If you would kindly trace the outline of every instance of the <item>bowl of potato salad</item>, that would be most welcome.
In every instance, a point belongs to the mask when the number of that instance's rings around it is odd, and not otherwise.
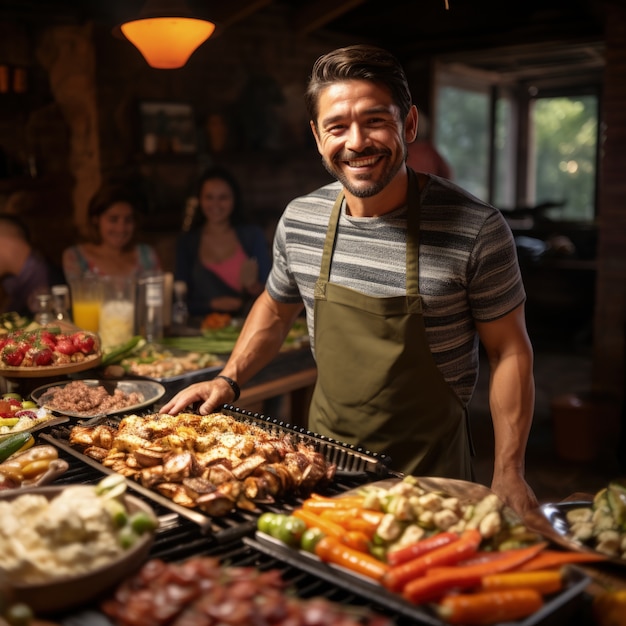
[[[126,483],[123,475],[111,474],[95,485],[51,486],[9,491],[0,494],[0,551],[2,558],[2,570],[10,584],[13,598],[28,604],[36,614],[48,614],[80,606],[99,597],[141,566],[147,557],[159,523],[151,507],[143,501],[126,493]]]

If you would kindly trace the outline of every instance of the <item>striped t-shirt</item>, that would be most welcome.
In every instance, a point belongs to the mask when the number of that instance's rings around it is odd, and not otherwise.
[[[436,363],[448,383],[465,405],[470,400],[478,375],[478,339],[473,320],[486,322],[498,319],[510,312],[526,299],[511,230],[499,211],[445,179],[430,176],[421,194],[419,269],[419,288],[423,303],[424,319],[429,345]],[[406,206],[381,217],[364,218],[345,215],[345,203],[341,212],[329,281],[373,296],[386,297],[404,295],[406,287]],[[267,290],[275,300],[285,303],[304,302],[313,349],[313,319],[314,287],[319,275],[322,252],[332,206],[341,188],[340,183],[335,182],[290,202],[279,221],[273,245],[273,267],[267,282]]]

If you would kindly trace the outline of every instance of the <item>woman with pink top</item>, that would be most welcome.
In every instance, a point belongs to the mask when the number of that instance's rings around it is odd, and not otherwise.
[[[229,172],[220,168],[211,168],[202,175],[199,185],[197,219],[188,232],[183,233],[177,242],[175,279],[186,283],[189,312],[192,317],[203,317],[212,312],[225,312],[236,316],[243,314],[252,302],[263,290],[271,265],[268,243],[261,227],[243,223],[243,219],[239,188],[236,181]]]

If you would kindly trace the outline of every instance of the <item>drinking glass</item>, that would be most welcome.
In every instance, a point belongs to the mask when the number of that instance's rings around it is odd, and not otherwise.
[[[93,275],[86,275],[84,276],[70,280],[70,287],[72,303],[72,315],[74,324],[81,329],[96,333],[99,332],[100,313],[101,309],[103,294],[103,286],[100,278]]]

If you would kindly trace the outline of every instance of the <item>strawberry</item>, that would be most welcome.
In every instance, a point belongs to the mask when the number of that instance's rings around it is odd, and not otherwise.
[[[53,350],[55,348],[57,341],[57,336],[49,331],[42,330],[39,335],[38,339],[38,343],[47,346]]]
[[[79,331],[70,336],[75,348],[84,354],[89,354],[94,351],[95,341],[94,336],[89,334],[83,331]]]
[[[53,360],[53,351],[50,347],[47,346],[36,349],[32,352],[32,358],[34,366],[44,366],[52,364]]]
[[[75,353],[77,349],[72,341],[69,337],[60,337],[57,341],[55,347],[55,351],[62,354],[71,355]]]
[[[24,358],[26,351],[22,346],[15,344],[7,344],[2,350],[0,357],[5,364],[9,366],[20,366]]]

